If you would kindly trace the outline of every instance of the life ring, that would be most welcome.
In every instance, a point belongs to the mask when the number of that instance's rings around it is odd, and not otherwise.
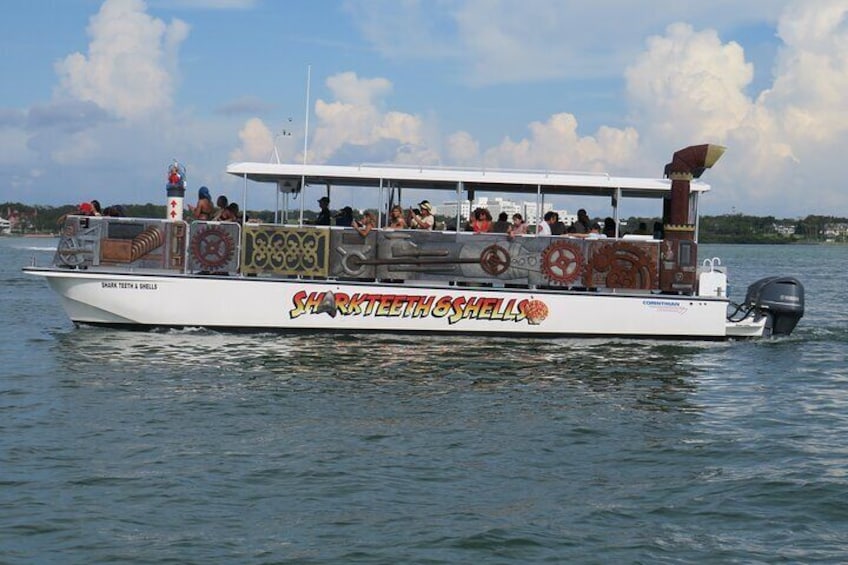
[[[564,285],[568,285],[580,279],[584,270],[584,257],[580,247],[565,241],[558,241],[551,244],[542,251],[541,271],[551,281]]]
[[[196,261],[205,269],[216,269],[224,265],[230,261],[234,252],[234,244],[232,236],[225,230],[217,226],[210,226],[192,236],[191,245],[192,254]]]

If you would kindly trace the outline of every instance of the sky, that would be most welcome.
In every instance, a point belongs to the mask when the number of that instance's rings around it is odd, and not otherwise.
[[[713,187],[702,201],[702,214],[741,213],[789,218],[815,214],[848,216],[848,199],[841,172],[848,131],[848,0],[650,0],[291,0],[5,0],[0,31],[0,200],[53,206],[97,199],[103,204],[163,202],[167,167],[175,158],[187,167],[190,200],[198,186],[207,185],[214,195],[241,193],[241,181],[224,173],[227,164],[239,161],[304,161],[331,164],[379,163],[606,172],[614,175],[659,177],[674,151],[692,144],[713,143],[728,147],[724,156],[702,179]],[[262,195],[250,208],[274,208],[274,197]]]

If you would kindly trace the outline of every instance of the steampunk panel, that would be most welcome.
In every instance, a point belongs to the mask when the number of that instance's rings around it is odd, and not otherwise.
[[[186,223],[146,219],[87,217],[71,216],[65,222],[54,262],[58,266],[87,268],[96,266],[123,265],[140,268],[182,270],[185,244]]]
[[[188,271],[196,273],[232,273],[238,271],[239,257],[240,226],[236,223],[226,222],[219,223],[193,222],[190,227],[188,262]]]
[[[276,226],[268,224],[248,224],[244,229],[242,272],[246,274],[256,274],[260,273],[293,276],[327,277],[330,271],[329,259],[330,237],[330,230],[325,228]]]

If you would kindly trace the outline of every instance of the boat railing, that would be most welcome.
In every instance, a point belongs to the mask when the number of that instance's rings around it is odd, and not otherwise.
[[[363,236],[353,228],[247,223],[194,221],[190,222],[153,219],[68,216],[53,263],[58,267],[204,276],[213,275],[320,279],[369,282],[378,281],[412,284],[479,285],[483,286],[694,293],[698,251],[694,241],[604,238],[595,239],[560,236],[510,236],[506,234],[412,230],[375,229]]]

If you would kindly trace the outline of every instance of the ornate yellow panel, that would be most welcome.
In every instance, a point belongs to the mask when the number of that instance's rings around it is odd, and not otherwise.
[[[244,243],[242,247],[242,272],[246,274],[259,273],[271,273],[279,275],[326,277],[329,271],[329,255],[330,233],[328,229],[304,227],[288,227],[260,224],[246,224],[243,229]]]

